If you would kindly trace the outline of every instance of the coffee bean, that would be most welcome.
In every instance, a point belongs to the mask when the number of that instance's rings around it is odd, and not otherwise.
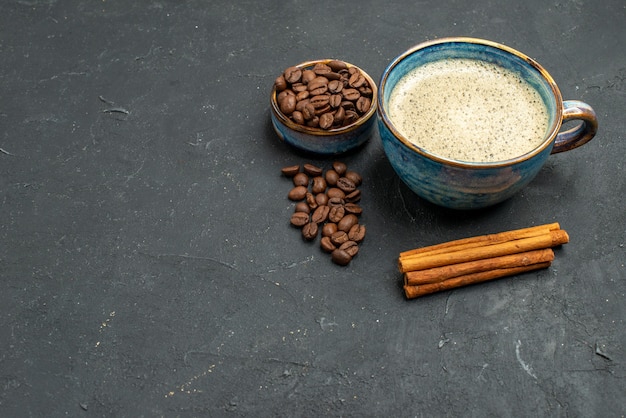
[[[362,183],[362,179],[361,175],[354,171],[350,170],[346,172],[344,176],[349,179],[358,187]]]
[[[340,176],[339,175],[334,169],[330,169],[326,171],[325,176],[326,181],[328,185],[333,186],[335,186]]]
[[[281,112],[284,114],[288,116],[292,114],[295,109],[297,100],[295,96],[293,95],[286,95],[279,103],[279,107]]]
[[[345,231],[338,230],[330,236],[331,240],[334,244],[339,246],[347,241],[349,241],[349,237]]]
[[[365,78],[362,74],[358,73],[355,73],[350,76],[348,83],[350,87],[357,89],[362,86],[366,83],[366,79]]]
[[[321,176],[323,172],[323,169],[319,167],[309,163],[307,163],[303,165],[303,169],[306,174],[313,177],[317,176]]]
[[[329,73],[333,71],[330,66],[327,65],[322,63],[318,63],[314,65],[313,70],[317,75],[324,75]]]
[[[318,233],[318,227],[317,223],[311,222],[309,222],[302,227],[302,235],[305,240],[310,241],[314,240],[317,237]]]
[[[342,206],[346,203],[345,202],[341,197],[333,197],[328,199],[328,205],[329,207]]]
[[[305,198],[307,205],[311,208],[309,209],[314,210],[319,206],[316,199],[315,200],[315,196],[313,193],[307,192]]]
[[[322,226],[322,236],[327,237],[329,237],[336,232],[337,232],[337,227],[336,223],[328,222]]]
[[[357,121],[359,117],[357,112],[353,110],[346,110],[345,113],[344,121],[343,122],[343,126],[346,126],[353,123]]]
[[[330,103],[327,104],[321,107],[315,109],[315,113],[316,115],[321,117],[323,114],[328,113],[332,111],[332,106],[331,108]]]
[[[337,60],[332,60],[327,64],[333,71],[338,72],[341,70],[347,69],[348,68],[345,62]]]
[[[345,196],[345,198],[346,202],[354,203],[360,201],[361,197],[361,193],[360,189],[356,189]]]
[[[288,195],[289,200],[297,201],[302,200],[306,197],[307,189],[305,186],[294,186],[296,187],[292,188]]]
[[[328,91],[333,94],[339,93],[344,88],[343,83],[339,80],[333,80],[328,83]],[[337,96],[341,99],[340,95]]]
[[[334,122],[334,117],[332,113],[325,113],[320,116],[320,127],[323,129],[327,129],[331,128]]]
[[[346,177],[340,177],[337,182],[337,187],[343,191],[345,193],[349,193],[355,190],[356,186],[353,181],[349,179]]]
[[[340,94],[331,94],[329,98],[329,105],[334,109],[341,109],[342,97]]]
[[[312,185],[312,192],[316,194],[322,193],[326,190],[327,186],[326,180],[321,176],[317,176],[313,178]]]
[[[303,84],[308,85],[311,81],[317,77],[317,75],[313,70],[309,69],[306,69],[302,71],[302,73],[301,80]]]
[[[302,71],[297,67],[293,66],[288,68],[284,71],[284,77],[286,81],[287,82],[292,84],[300,81],[302,75]]]
[[[319,193],[315,195],[315,199],[318,205],[327,205],[329,201],[328,196],[324,193]]]
[[[348,232],[354,225],[358,224],[358,219],[356,215],[352,214],[347,214],[338,222],[337,222],[339,231],[343,231]]]
[[[307,85],[306,85],[302,83],[296,83],[291,85],[291,89],[295,94],[297,98],[298,93],[305,92],[307,91]]]
[[[351,213],[356,215],[360,215],[362,213],[362,209],[358,204],[350,202],[351,203],[345,203],[344,208],[347,213]]]
[[[296,110],[292,112],[291,117],[294,122],[301,125],[305,123],[305,120],[303,115],[302,112]]]
[[[363,241],[364,238],[366,234],[366,227],[360,224],[356,224],[352,226],[348,232],[348,236],[351,241],[359,242]]]
[[[344,175],[347,171],[347,165],[344,163],[340,161],[336,161],[332,163],[333,169],[340,177]]]
[[[284,75],[281,75],[277,77],[274,83],[277,92],[279,92],[284,91],[288,86],[288,85],[284,77]]]
[[[344,108],[340,107],[335,111],[334,116],[334,124],[337,125],[341,125],[345,119],[345,112]]]
[[[297,102],[305,100],[310,96],[310,94],[306,89],[305,91],[301,91],[296,94],[296,98]],[[292,118],[294,117],[292,113]]]
[[[337,248],[332,242],[329,236],[323,236],[320,241],[320,245],[323,251],[329,253],[331,253]]]
[[[353,102],[349,101],[342,101],[340,105],[345,111],[352,110],[352,111],[356,110],[355,104]]]
[[[289,89],[288,89],[280,92],[277,96],[277,102],[279,103],[283,100],[288,96],[295,96],[296,95],[293,90]]]
[[[308,203],[304,202],[301,201],[301,202],[296,203],[295,208],[295,212],[303,212],[309,214],[310,214],[311,210],[311,209]]]
[[[333,262],[339,265],[344,266],[348,265],[352,259],[352,258],[347,251],[339,249],[335,249],[331,254],[331,258]]]
[[[343,205],[339,205],[341,206],[334,206],[330,208],[328,216],[329,221],[334,222],[332,223],[337,223],[342,220],[345,215],[345,210]]]
[[[325,205],[321,205],[323,206],[318,206],[313,213],[311,217],[311,221],[316,223],[319,224],[325,222],[328,218],[330,210],[330,208]]]
[[[315,107],[309,102],[311,101],[307,101],[302,108],[301,112],[305,120],[308,121],[312,120],[315,116]]]
[[[344,250],[345,251],[352,257],[356,256],[357,252],[358,254],[359,248],[358,243],[354,241],[346,241],[346,242],[342,244],[339,248],[340,250]]]
[[[364,114],[365,113],[370,109],[371,105],[371,100],[370,98],[361,96],[356,102],[356,106],[357,110],[360,114]]]
[[[322,94],[320,95],[316,95],[310,98],[309,100],[311,105],[317,110],[317,109],[324,108],[329,105],[330,96]],[[295,110],[295,106],[294,104],[294,108]]]
[[[309,214],[304,212],[296,212],[292,214],[290,221],[291,224],[297,227],[302,227],[308,223],[309,223]]]
[[[336,197],[342,199],[345,197],[345,192],[344,192],[340,189],[336,187],[331,187],[326,192],[329,198],[330,199],[331,199]]]
[[[343,89],[341,93],[344,98],[345,99],[353,102],[358,100],[361,96],[359,91],[357,89],[351,88],[347,88],[349,89]],[[295,103],[294,106],[295,108]]]
[[[292,177],[299,173],[300,171],[300,165],[293,165],[291,166],[287,166],[282,168],[281,170],[282,174],[286,176],[287,177]]]
[[[300,172],[302,173],[297,173],[293,178],[293,184],[296,186],[308,186],[309,180],[309,178],[307,174]]]
[[[319,117],[316,115],[314,115],[306,124],[307,126],[315,128],[319,127]]]

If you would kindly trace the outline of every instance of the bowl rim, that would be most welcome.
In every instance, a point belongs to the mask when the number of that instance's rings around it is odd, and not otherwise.
[[[343,60],[330,58],[331,59],[322,59],[306,61],[294,66],[303,69],[312,67],[316,64],[321,63],[326,64],[332,61],[340,61],[346,64],[348,68],[357,67],[367,80],[372,90],[372,102],[369,110],[354,122],[348,125],[337,128],[329,129],[316,128],[298,124],[294,122],[280,111],[276,97],[277,95],[275,83],[272,87],[270,98],[271,110],[279,121],[289,129],[302,133],[318,136],[335,136],[339,134],[347,133],[358,128],[370,120],[373,115],[377,112],[378,96],[378,88],[373,78],[368,74],[362,68]]]
[[[561,93],[555,81],[545,68],[536,61],[525,54],[511,47],[489,40],[470,37],[445,37],[422,42],[410,48],[395,58],[384,70],[379,85],[378,91],[377,110],[379,119],[392,133],[394,138],[410,149],[427,158],[444,164],[464,168],[477,169],[494,168],[514,165],[528,160],[541,153],[552,144],[562,125],[563,113],[563,101]],[[546,133],[544,141],[532,150],[519,156],[509,159],[490,162],[480,162],[466,161],[443,157],[432,153],[425,149],[414,144],[402,135],[391,122],[384,106],[385,101],[383,96],[389,75],[394,68],[403,60],[417,51],[441,44],[458,44],[460,43],[477,44],[505,51],[520,59],[540,73],[546,83],[550,87],[555,100],[555,110],[556,114]]]

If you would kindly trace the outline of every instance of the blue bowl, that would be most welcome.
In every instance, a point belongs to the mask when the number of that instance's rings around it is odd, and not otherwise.
[[[275,131],[281,140],[301,150],[321,155],[337,155],[345,153],[362,145],[370,139],[375,127],[375,117],[377,105],[377,88],[375,83],[367,73],[360,69],[361,73],[365,76],[373,92],[371,107],[369,111],[353,123],[344,127],[326,130],[297,124],[283,114],[279,109],[277,101],[277,93],[274,86],[271,92],[271,121]],[[331,59],[311,61],[296,65],[302,69],[312,68],[316,63],[329,63]],[[351,63],[346,63],[348,67],[353,67]]]
[[[399,56],[385,70],[379,85],[378,100],[378,126],[384,150],[393,168],[404,183],[419,196],[440,206],[456,209],[473,209],[487,207],[506,200],[518,192],[535,177],[552,151],[555,139],[562,123],[562,101],[561,94],[549,74],[535,62],[521,53],[505,46],[493,42],[470,38],[445,38],[418,45]],[[468,162],[444,158],[415,145],[399,133],[388,116],[388,104],[392,91],[400,79],[411,70],[428,62],[452,58],[468,58],[488,61],[518,73],[538,91],[547,107],[549,116],[549,127],[544,141],[532,151],[509,160],[494,162]]]

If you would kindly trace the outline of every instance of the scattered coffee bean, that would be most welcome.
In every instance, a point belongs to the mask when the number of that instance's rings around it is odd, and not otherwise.
[[[346,177],[340,177],[337,182],[337,187],[343,191],[345,193],[349,193],[353,192],[356,188],[356,186],[353,181],[349,179]]]
[[[366,227],[360,224],[356,224],[352,226],[348,232],[348,237],[351,241],[360,242],[364,239],[366,232]]]
[[[358,224],[358,219],[356,215],[352,214],[346,214],[341,220],[337,222],[338,230],[348,232],[354,225]]]
[[[320,245],[323,251],[329,253],[331,253],[337,248],[332,242],[329,236],[323,236],[320,241]]]
[[[342,197],[331,197],[333,198],[329,198],[328,205],[328,206],[333,207],[338,206],[342,206],[346,203],[345,202]]]
[[[303,212],[309,214],[310,214],[311,210],[311,209],[308,203],[303,201],[299,202],[297,202],[295,206],[295,212]]]
[[[302,227],[308,223],[309,223],[309,214],[304,212],[295,212],[291,217],[291,224],[297,227]]]
[[[338,231],[336,223],[330,222],[328,222],[323,225],[322,230],[322,236],[326,237],[330,237],[333,234]]]
[[[354,203],[346,203],[344,206],[345,211],[352,214],[359,215],[362,213],[362,209],[358,204]]]
[[[356,256],[359,250],[358,243],[354,241],[346,241],[346,242],[342,244],[339,248],[340,250],[344,250],[345,251],[352,257]]]
[[[328,185],[332,186],[336,186],[338,180],[340,176],[339,175],[334,169],[330,169],[326,171],[325,178]]]
[[[297,174],[298,174],[300,170],[300,166],[298,165],[294,165],[286,167],[285,167],[281,169],[281,171],[285,176],[289,177],[293,177]]]
[[[359,189],[355,189],[355,190],[351,192],[345,196],[345,201],[351,203],[356,203],[356,202],[360,201],[361,196],[361,192]]]
[[[311,217],[311,221],[317,223],[317,224],[324,223],[328,218],[329,213],[330,209],[328,206],[324,205],[320,206],[318,206],[313,213]]]
[[[314,165],[310,164],[306,163],[308,164],[304,164],[303,168],[305,173],[308,175],[313,177],[320,176],[323,172],[322,168],[318,167]]]
[[[339,249],[335,249],[331,254],[331,258],[333,262],[339,265],[344,266],[348,265],[352,259],[352,258],[348,252],[344,250]]]
[[[340,189],[336,187],[332,187],[327,190],[326,194],[328,195],[329,199],[337,198],[344,199],[345,197],[345,192],[344,192]]]
[[[313,193],[307,192],[305,198],[306,203],[307,203],[311,210],[314,210],[319,206],[316,199],[315,200],[315,196]]]
[[[362,179],[361,175],[356,172],[352,171],[346,171],[344,175],[344,177],[345,177],[351,180],[357,187],[361,184],[362,180]]]
[[[328,220],[331,222],[335,223],[335,224],[342,220],[345,214],[345,207],[342,205],[338,205],[330,208],[328,216]]]
[[[293,184],[296,186],[307,186],[309,182],[309,178],[307,174],[303,173],[299,173],[294,176],[293,177]]]
[[[288,197],[291,200],[296,201],[303,200],[305,197],[308,189],[304,186],[296,186],[289,192]]]
[[[329,201],[328,196],[324,193],[319,193],[315,195],[315,199],[318,205],[327,205]]]
[[[316,194],[318,194],[322,193],[326,191],[327,185],[326,180],[321,176],[317,176],[313,178],[312,185],[312,192]]]
[[[347,169],[347,165],[345,163],[338,161],[336,161],[332,163],[334,171],[340,176],[342,176],[346,173]]]
[[[346,232],[341,230],[336,231],[338,232],[333,233],[330,237],[330,238],[333,243],[334,244],[339,246],[340,245],[350,240]]]
[[[295,66],[289,67],[275,80],[274,85],[277,93],[276,98],[279,110],[297,124],[320,128],[325,130],[339,128],[352,124],[372,108],[373,90],[364,74],[356,67],[349,67],[345,62],[334,60],[327,63],[317,63],[311,68],[302,69]],[[313,176],[317,174],[307,173]]]
[[[302,227],[302,235],[305,240],[310,241],[314,240],[317,236],[318,232],[318,227],[317,223],[313,222],[309,222]]]
[[[284,176],[290,178],[295,186],[288,192],[288,198],[296,202],[290,222],[293,226],[301,229],[302,238],[307,241],[314,241],[321,232],[320,247],[323,252],[331,254],[331,260],[336,264],[343,266],[347,265],[358,253],[366,232],[365,226],[359,223],[359,217],[362,213],[362,207],[356,203],[361,200],[361,192],[359,187],[362,182],[362,178],[358,173],[348,170],[344,162],[335,161],[332,168],[325,171],[321,168],[312,164],[304,164],[301,172],[300,165],[285,166],[281,171]],[[314,71],[324,72],[329,70],[319,65],[315,70],[305,70],[301,77],[311,81],[319,77]],[[292,85],[291,88],[300,88],[300,85]]]

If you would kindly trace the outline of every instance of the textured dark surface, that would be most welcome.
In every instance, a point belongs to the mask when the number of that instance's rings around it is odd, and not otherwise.
[[[22,1],[0,3],[0,358],[0,416],[457,416],[623,416],[626,412],[626,275],[625,258],[626,6],[622,0],[524,1],[285,2],[239,1]],[[378,136],[343,160],[363,175],[363,220],[369,231],[358,257],[346,269],[333,265],[315,244],[306,244],[288,223],[293,206],[286,198],[290,182],[279,174],[281,166],[309,162],[328,167],[332,161],[301,155],[278,141],[269,124],[268,99],[273,79],[287,66],[310,59],[336,57],[360,66],[377,80],[393,57],[423,40],[456,35],[483,37],[515,47],[541,62],[556,79],[565,99],[580,99],[594,106],[601,126],[596,138],[582,148],[554,156],[524,192],[491,210],[458,213],[439,209],[418,199],[398,180],[384,156]],[[409,301],[404,299],[395,263],[399,251],[447,240],[556,221],[571,235],[550,269]]]

